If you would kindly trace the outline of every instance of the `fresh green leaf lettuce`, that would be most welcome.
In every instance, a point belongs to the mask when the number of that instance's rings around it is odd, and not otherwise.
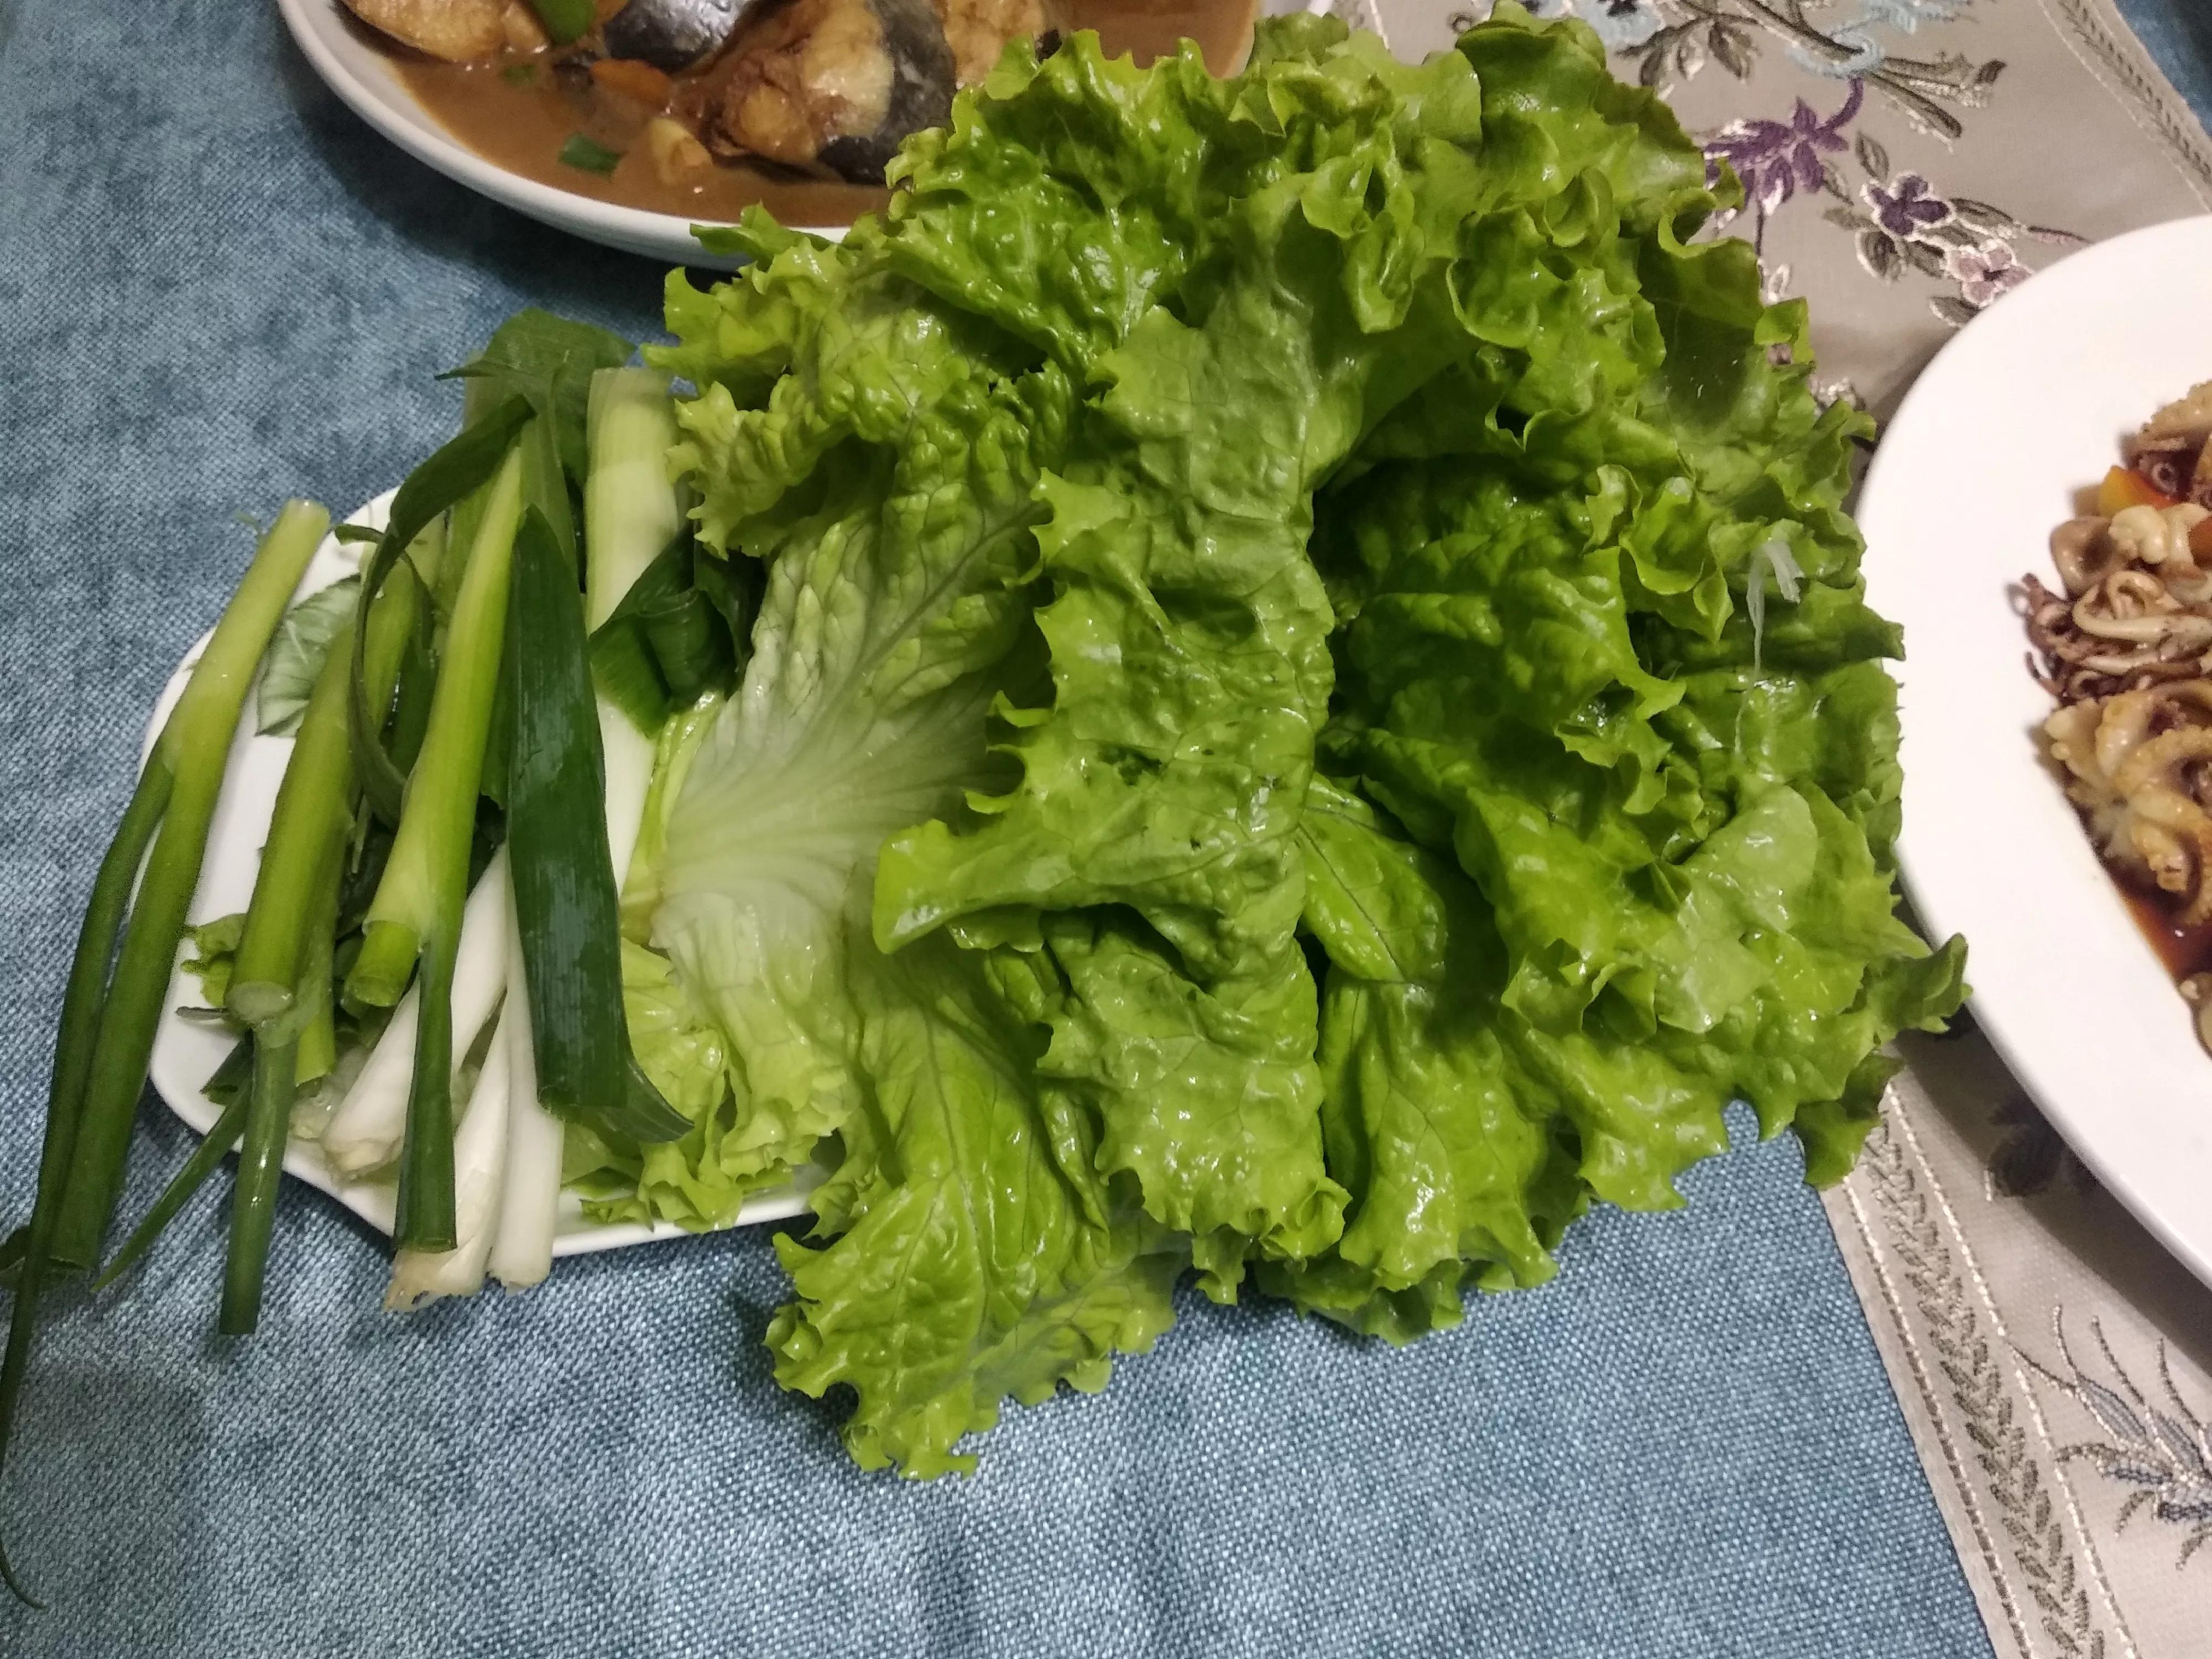
[[[769,1333],[786,1386],[854,1390],[848,1447],[919,1475],[968,1466],[959,1437],[1158,1339],[1183,1267],[1223,1298],[1246,1280],[1395,1341],[1457,1319],[1462,1290],[1540,1282],[1563,1229],[1592,1201],[1664,1207],[1685,1166],[1725,1146],[1724,1107],[1747,1098],[1769,1133],[1794,1126],[1815,1180],[1841,1175],[1873,1117],[1889,1036],[1956,1007],[1960,947],[1931,952],[1894,917],[1895,632],[1864,606],[1844,494],[1863,421],[1812,397],[1802,309],[1763,307],[1749,249],[1689,240],[1726,192],[1661,101],[1611,80],[1595,35],[1502,5],[1452,53],[1411,68],[1322,19],[1267,25],[1243,76],[1213,82],[1191,53],[1139,71],[1079,34],[1041,62],[1012,56],[900,157],[890,210],[832,246],[752,217],[726,238],[756,263],[708,294],[672,278],[665,368],[697,388],[678,412],[702,543],[766,577],[742,683],[671,720],[624,912],[639,943],[625,980],[641,1058],[695,1130],[659,1152],[571,1146],[600,1202],[711,1225],[750,1187],[819,1158],[814,1238],[781,1245],[798,1294]],[[1798,599],[1748,623],[1747,585],[1778,544],[1806,574]]]

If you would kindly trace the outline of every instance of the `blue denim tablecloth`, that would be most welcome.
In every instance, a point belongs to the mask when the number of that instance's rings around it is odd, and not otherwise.
[[[54,1611],[0,1610],[5,1652],[70,1656],[901,1654],[1656,1656],[1900,1659],[1990,1651],[1820,1212],[1785,1141],[1694,1171],[1687,1211],[1660,1218],[1598,1213],[1573,1231],[1551,1287],[1475,1304],[1463,1328],[1395,1355],[1265,1304],[1219,1310],[1194,1297],[1155,1355],[1123,1362],[1104,1396],[1010,1412],[973,1480],[916,1486],[856,1472],[836,1445],[834,1411],[775,1390],[760,1335],[783,1287],[765,1236],[753,1231],[567,1261],[541,1291],[393,1319],[377,1311],[386,1261],[374,1239],[317,1194],[287,1184],[263,1335],[240,1346],[212,1336],[222,1214],[204,1195],[149,1271],[98,1305],[58,1297],[0,1508],[9,1546]],[[0,0],[0,1201],[24,1209],[64,956],[155,689],[227,592],[250,548],[234,517],[308,494],[343,511],[397,479],[454,420],[456,393],[433,382],[512,307],[535,302],[640,332],[653,326],[660,272],[488,205],[400,155],[337,104],[289,46],[267,1]],[[2185,0],[2144,0],[2154,46],[2203,109],[2208,83]],[[125,1210],[142,1209],[191,1137],[149,1106]]]

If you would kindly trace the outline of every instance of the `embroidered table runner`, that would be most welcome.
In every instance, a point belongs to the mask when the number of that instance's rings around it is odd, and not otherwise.
[[[2204,1659],[2212,1644],[2212,1292],[2172,1261],[2066,1151],[1977,1033],[1907,1041],[1884,1119],[1855,1173],[1825,1199],[1836,1235],[1996,1652],[2005,1659]],[[1770,298],[1809,299],[1825,389],[1885,416],[1949,335],[2052,258],[2087,240],[2212,209],[2212,143],[2106,0],[1551,0],[1534,9],[1581,16],[1601,33],[1620,73],[1662,91],[1709,153],[1741,177],[1747,203],[1729,229],[1759,247]],[[1480,12],[1411,0],[1372,0],[1372,15],[1401,56],[1440,47]]]

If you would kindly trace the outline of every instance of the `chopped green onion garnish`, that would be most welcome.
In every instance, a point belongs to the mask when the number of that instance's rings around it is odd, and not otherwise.
[[[550,40],[556,44],[565,44],[580,37],[593,26],[599,15],[592,0],[529,0]]]
[[[558,153],[558,161],[571,167],[603,175],[611,175],[622,159],[622,153],[605,147],[581,133],[571,134]]]

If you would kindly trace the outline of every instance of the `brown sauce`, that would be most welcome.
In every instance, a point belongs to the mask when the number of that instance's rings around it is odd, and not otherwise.
[[[399,78],[422,106],[461,143],[512,173],[586,198],[707,222],[732,222],[748,206],[760,204],[787,225],[839,225],[883,205],[887,193],[880,188],[798,177],[786,171],[744,162],[720,162],[674,184],[662,179],[645,140],[646,124],[656,112],[599,88],[583,75],[557,71],[548,58],[507,58],[460,64],[434,61],[377,37],[371,37],[392,61]],[[1249,51],[1256,0],[1067,0],[1061,9],[1078,27],[1095,29],[1109,55],[1129,54],[1140,65],[1172,52],[1186,37],[1195,41],[1216,76],[1236,72]],[[576,134],[622,158],[605,174],[565,164],[560,153]]]
[[[2212,971],[2212,923],[2189,927],[2178,921],[2167,899],[2150,896],[2123,882],[2121,890],[2137,926],[2177,982],[2201,972]]]

